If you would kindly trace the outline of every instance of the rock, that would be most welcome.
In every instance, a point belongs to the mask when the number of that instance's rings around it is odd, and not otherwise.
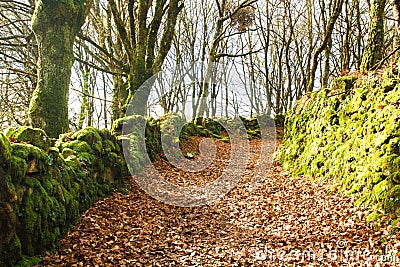
[[[349,195],[356,194],[357,198],[355,205],[365,204],[389,213],[398,214],[400,194],[399,186],[400,182],[400,128],[396,119],[399,114],[399,109],[397,104],[400,100],[400,80],[397,74],[392,74],[386,71],[382,74],[376,73],[370,73],[369,77],[359,78],[351,76],[338,78],[334,80],[332,88],[313,92],[299,100],[286,116],[284,143],[279,153],[281,162],[285,170],[289,171],[292,176],[304,175],[312,179],[330,181],[335,188]]]
[[[21,142],[19,143],[25,142],[37,147],[41,149],[46,151],[50,148],[51,144],[51,140],[43,130],[37,128],[33,128],[28,126],[24,126],[8,132],[8,137],[13,139],[17,142]]]
[[[100,131],[97,129],[93,127],[88,127],[86,128],[81,130],[74,133],[71,137],[72,140],[78,140],[83,141],[87,143],[92,146],[92,148],[96,151],[101,152],[102,146],[102,139],[100,135]]]

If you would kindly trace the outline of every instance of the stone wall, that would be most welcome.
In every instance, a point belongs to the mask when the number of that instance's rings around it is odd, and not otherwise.
[[[129,167],[138,172],[148,161],[148,157],[152,162],[161,151],[161,133],[168,142],[177,142],[181,139],[191,136],[206,136],[230,141],[227,137],[222,135],[223,130],[219,122],[238,123],[233,120],[225,119],[200,119],[195,122],[187,123],[177,115],[168,115],[157,120],[140,116],[132,116],[118,120],[114,123],[112,131],[95,129],[91,127],[72,133],[63,134],[56,140],[49,138],[43,130],[24,127],[9,129],[4,133],[0,133],[0,266],[12,266],[24,256],[40,255],[44,250],[54,248],[59,240],[79,221],[80,214],[91,207],[98,199],[109,195],[116,189],[124,187],[129,174],[125,158],[129,161]],[[261,132],[256,119],[242,119],[250,138],[261,138]],[[130,150],[124,155],[121,144],[128,139]],[[178,131],[177,125],[184,127],[177,139],[172,133]],[[121,135],[124,126],[132,134]],[[265,119],[259,121],[270,123],[272,119]]]
[[[33,256],[42,253],[44,249],[52,249],[58,241],[72,226],[78,222],[81,213],[93,205],[99,198],[107,196],[116,188],[123,186],[128,174],[121,151],[120,143],[113,134],[106,130],[100,131],[92,127],[73,133],[64,134],[57,140],[50,140],[42,130],[25,127],[10,129],[4,134],[0,132],[0,266],[11,266],[25,255]]]
[[[312,93],[299,100],[286,118],[284,143],[280,153],[280,159],[285,169],[295,176],[304,175],[313,179],[321,179],[329,182],[332,192],[342,192],[356,197],[356,204],[363,204],[370,205],[374,211],[368,219],[372,220],[386,213],[396,218],[400,217],[400,84],[400,78],[397,69],[390,68],[383,72],[371,73],[367,76],[349,77],[342,77],[335,80],[332,88]]]

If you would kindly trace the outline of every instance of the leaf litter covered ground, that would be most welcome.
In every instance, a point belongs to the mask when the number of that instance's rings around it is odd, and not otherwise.
[[[400,249],[400,235],[393,232],[391,226],[365,222],[368,210],[363,207],[353,207],[351,199],[327,194],[325,184],[311,182],[305,178],[291,178],[275,163],[264,176],[262,185],[253,192],[249,192],[247,183],[255,172],[260,151],[261,141],[253,139],[250,144],[251,150],[251,157],[244,176],[240,183],[218,203],[200,207],[182,208],[164,204],[150,197],[131,180],[131,187],[128,194],[115,193],[109,198],[101,200],[93,207],[83,214],[81,221],[62,241],[57,251],[52,254],[48,253],[39,266],[400,266],[400,261],[392,250]],[[202,185],[218,178],[229,160],[230,144],[217,141],[217,157],[213,165],[199,174],[186,173],[174,167],[161,157],[153,165],[170,181],[181,186],[190,185]],[[183,152],[195,153],[201,138],[194,138],[183,144]]]

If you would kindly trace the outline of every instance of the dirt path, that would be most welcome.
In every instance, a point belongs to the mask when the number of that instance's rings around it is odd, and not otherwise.
[[[289,178],[277,164],[266,174],[264,183],[253,193],[249,192],[245,184],[250,179],[255,168],[260,146],[260,141],[251,141],[252,157],[248,165],[243,181],[220,202],[207,206],[192,208],[183,208],[166,205],[151,198],[133,182],[128,195],[116,193],[109,198],[100,201],[83,215],[81,221],[69,235],[61,241],[61,245],[56,252],[45,257],[41,266],[400,266],[400,260],[381,256],[390,254],[390,250],[400,247],[400,235],[390,235],[390,227],[384,225],[366,224],[365,219],[367,212],[361,207],[353,208],[350,199],[327,194],[323,184],[312,183],[302,178]],[[180,172],[160,158],[154,165],[176,184],[202,184],[215,178],[220,172],[229,155],[229,145],[218,141],[218,159],[216,163],[199,176]],[[187,150],[193,151],[199,139],[185,144]]]

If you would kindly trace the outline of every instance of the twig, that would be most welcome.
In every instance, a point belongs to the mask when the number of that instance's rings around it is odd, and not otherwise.
[[[400,50],[400,46],[399,46],[394,50],[387,56],[379,62],[378,63],[374,65],[372,69],[375,70],[373,69],[377,69],[381,67],[383,63],[396,53],[396,52]]]
[[[109,100],[94,96],[83,92],[77,89],[73,88],[70,89],[77,92],[78,92],[84,96],[99,100],[104,101],[111,103],[114,103],[114,101]]]

